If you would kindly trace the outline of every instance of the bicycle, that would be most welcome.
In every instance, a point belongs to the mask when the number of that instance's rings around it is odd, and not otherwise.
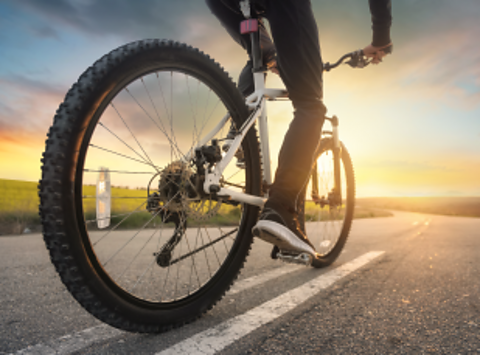
[[[137,332],[159,332],[191,322],[213,307],[232,285],[244,263],[254,239],[251,232],[272,182],[265,102],[289,98],[286,90],[265,88],[257,30],[250,30],[254,51],[256,91],[245,99],[220,65],[198,50],[177,42],[162,40],[143,40],[122,46],[105,55],[84,72],[68,92],[56,113],[46,141],[39,192],[44,239],[54,265],[67,289],[84,308],[98,319],[117,328]],[[333,128],[324,132],[300,210],[301,225],[317,249],[317,257],[279,252],[278,257],[285,261],[320,267],[330,265],[340,254],[349,233],[353,217],[355,189],[353,168],[349,154],[338,138],[338,118],[328,118]],[[360,50],[345,55],[333,65],[326,63],[324,70],[330,70],[346,60],[353,68],[368,65]],[[233,164],[233,157],[243,154],[244,164]],[[254,26],[256,19],[248,17],[244,26]],[[226,139],[231,127],[236,129],[235,138]]]

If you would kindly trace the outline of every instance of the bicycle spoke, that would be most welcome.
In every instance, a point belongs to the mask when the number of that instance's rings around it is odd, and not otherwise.
[[[179,272],[180,270],[180,263],[178,263],[177,266],[177,272],[175,280],[175,288],[174,292],[173,299],[176,300],[177,291],[179,278],[180,276]],[[182,249],[183,243],[179,243],[180,249],[179,253],[182,254]]]
[[[172,100],[170,104],[171,106],[171,110],[168,110],[168,109],[164,93],[161,85],[159,76],[157,71],[156,75],[159,88],[162,99],[167,117],[171,125],[171,123],[173,115],[173,105]],[[172,138],[175,143],[176,144],[177,144],[174,134]],[[172,156],[171,159],[173,159]],[[162,126],[163,128],[163,123]],[[166,128],[165,131],[166,133]]]
[[[311,240],[317,248],[322,260],[316,267],[328,265],[337,257],[347,237],[349,231],[353,210],[352,202],[354,197],[348,189],[349,184],[353,183],[353,175],[347,176],[349,172],[345,164],[344,157],[341,157],[340,164],[340,171],[341,191],[342,201],[337,201],[334,194],[335,180],[333,155],[331,149],[331,147],[322,152],[317,160],[316,171],[312,173],[312,183],[311,190],[312,196],[316,196],[310,208],[314,212],[309,219],[311,222],[309,236],[312,236]],[[324,147],[328,147],[333,143],[329,138],[324,141]],[[339,248],[336,247],[341,243]]]
[[[256,134],[248,134],[241,143],[245,153],[245,168],[241,169],[230,163],[225,166],[213,142],[218,142],[222,158],[230,127],[242,127],[247,112],[244,100],[233,83],[219,65],[202,53],[190,47],[166,41],[148,40],[130,44],[113,51],[92,65],[71,88],[57,111],[43,159],[42,180],[39,187],[44,237],[57,270],[70,293],[95,317],[119,329],[146,332],[159,332],[195,319],[200,311],[209,308],[221,298],[217,282],[228,287],[236,277],[253,239],[239,235],[239,231],[251,231],[257,209],[203,191],[209,174],[219,167],[223,169],[219,186],[256,196],[261,194],[261,172],[259,146]],[[81,265],[73,279],[64,262]],[[53,224],[48,218],[61,206]],[[69,169],[55,169],[62,165]],[[57,247],[68,244],[69,248]]]
[[[209,247],[230,236],[238,231],[238,228],[237,228],[233,230],[209,243],[203,245],[203,246],[196,249],[190,253],[188,254],[183,255],[172,261],[171,260],[171,264],[178,263],[178,262],[183,260],[200,252],[203,251]],[[199,228],[198,233],[201,234],[201,230]],[[203,242],[203,237],[202,240]]]
[[[212,109],[210,114],[209,114],[207,119],[206,120],[204,115],[204,117],[202,126],[199,133],[198,132],[197,138],[195,144],[196,145],[200,142],[203,132],[206,126],[210,120],[213,115],[213,114],[218,106],[218,104],[221,102],[217,101],[213,109]]]
[[[109,198],[114,199],[120,199],[118,200],[125,199],[144,199],[144,197],[130,196],[112,196]],[[82,198],[85,199],[96,199],[97,196],[95,195],[83,195]]]
[[[129,171],[113,170],[109,170],[109,173],[128,174],[148,175],[152,175],[152,172],[144,172],[138,171],[140,172],[133,171]],[[83,170],[84,172],[95,173],[99,173],[104,171],[105,170],[97,169],[84,168]]]
[[[148,163],[152,166],[154,166],[153,162],[143,148],[138,140],[117,109],[113,103],[110,103],[111,107],[115,110],[118,116],[121,120],[134,139],[137,143],[140,148],[146,156],[146,160],[145,157],[144,157],[117,135],[113,132],[101,122],[99,122],[99,126],[103,127],[105,129],[122,143],[136,154],[143,160]]]
[[[185,156],[181,151],[177,145],[172,139],[158,124],[151,116],[146,110],[130,92],[127,87],[126,89],[127,93],[128,93],[140,108],[151,121],[164,135],[170,143],[170,146],[172,150],[174,146],[177,151],[177,152],[181,157],[185,158]],[[171,133],[173,137],[173,129]],[[173,155],[171,158],[172,162],[173,160]]]
[[[188,93],[189,98],[190,108],[192,112],[193,122],[192,138],[192,142],[196,141],[195,137],[198,130],[197,129],[197,118],[196,111],[193,107],[192,99],[191,95],[190,86],[188,80],[188,76],[185,76]],[[197,80],[197,91],[195,107],[197,107],[198,101],[198,87],[199,83]]]
[[[187,291],[187,294],[190,295],[190,285],[192,281],[192,274],[193,276],[192,270],[196,271],[195,272],[195,275],[197,279],[198,284],[200,287],[200,280],[195,262],[195,257],[192,253],[192,257],[191,260],[192,261],[191,265],[189,283],[189,287]],[[188,240],[188,238],[186,238],[186,242],[188,246],[189,254],[193,252],[192,251],[191,247],[190,249],[190,244]],[[196,249],[196,245],[195,243],[194,250]]]
[[[160,168],[151,163],[144,160],[143,161],[117,152],[115,152],[106,148],[101,147],[93,144],[89,144],[90,147],[98,149],[106,152],[115,155],[134,161],[147,165],[152,166],[150,167],[154,168],[157,172]]]
[[[207,254],[206,247],[202,248],[204,249],[200,248],[204,251],[205,259],[210,279],[212,276],[212,272],[210,267],[209,258]],[[200,232],[200,237],[202,241],[202,245],[206,246],[203,238],[203,231]]]
[[[85,220],[85,223],[91,223],[96,222],[100,220],[105,220],[110,219],[127,216],[127,217],[137,213],[144,213],[144,211],[139,211],[133,211],[128,213],[118,214],[113,214],[109,217],[102,218],[98,218],[91,220]],[[141,204],[143,205],[142,206],[146,203],[145,202]]]
[[[101,241],[105,238],[111,233],[115,231],[123,222],[135,213],[139,211],[139,209],[143,207],[147,202],[148,201],[144,201],[141,205],[137,206],[137,208],[133,211],[129,213],[119,222],[103,236],[97,241],[94,244],[93,242],[93,246],[95,246]]]
[[[137,280],[135,284],[127,291],[131,293],[136,290],[137,285],[141,282],[148,271],[153,269],[153,267],[156,263],[156,261],[154,258],[153,260],[144,271]]]
[[[220,267],[221,263],[216,250],[214,246],[215,243],[212,243],[210,235],[207,228],[205,228],[205,232],[206,232],[209,242],[208,244],[212,245],[212,249],[215,256]]]
[[[166,208],[167,208],[168,203],[169,203],[179,194],[177,193],[171,200],[156,212],[153,215],[134,235],[134,236],[129,239],[117,252],[104,262],[105,267],[108,263],[110,261],[132,241],[140,232],[146,228],[146,226]]]
[[[144,81],[143,78],[141,78],[142,84],[146,92],[153,107],[157,117],[162,129],[162,132],[166,132],[165,128],[161,119],[160,115],[154,102],[151,96],[149,91],[146,86]],[[175,136],[172,131],[171,133],[171,137],[175,143],[173,144],[178,147],[177,143],[175,139]],[[158,78],[158,74],[157,72],[157,76]],[[172,140],[170,139],[169,139],[170,141]]]
[[[150,237],[144,244],[138,252],[132,259],[125,268],[124,271],[116,278],[119,280],[122,278],[125,273],[136,260],[140,254],[144,249],[146,246],[152,239],[156,233],[156,230],[155,230]]]
[[[165,302],[181,299],[201,288],[221,267],[228,255],[237,229],[228,233],[223,228],[212,229],[208,223],[202,222],[216,216],[223,202],[199,195],[194,179],[180,177],[184,170],[193,175],[195,167],[186,162],[184,152],[190,152],[198,145],[206,131],[219,127],[211,139],[224,139],[228,125],[234,124],[229,120],[221,126],[213,122],[215,118],[224,120],[225,107],[215,93],[198,79],[188,75],[169,70],[141,76],[133,83],[124,88],[114,101],[110,102],[106,121],[99,120],[98,125],[101,133],[89,145],[90,149],[105,153],[103,158],[106,162],[99,166],[109,166],[109,172],[123,181],[141,181],[145,175],[148,185],[144,197],[121,192],[111,197],[112,207],[118,210],[109,216],[86,220],[87,225],[94,227],[101,221],[114,219],[115,223],[92,240],[92,247],[99,248],[98,254],[103,267],[113,273],[115,281],[128,292],[142,298]],[[228,179],[221,179],[221,185],[245,191],[245,170],[231,166],[227,172]],[[93,159],[89,168],[84,168],[84,173],[93,175],[105,170],[93,167],[99,163]],[[168,265],[161,266],[158,257],[162,252],[171,252],[171,259]],[[88,190],[81,198],[90,206],[98,196]],[[130,168],[131,162],[152,168],[152,172]],[[199,219],[200,225],[192,228],[189,213],[179,212],[187,206],[192,220]],[[182,225],[189,227],[176,242],[173,233],[181,233]],[[124,231],[127,226],[140,224],[129,234]],[[189,122],[191,129],[187,132],[182,126]],[[165,147],[151,144],[159,139]],[[127,164],[117,163],[116,157],[123,159]],[[159,207],[148,207],[149,215],[146,206],[147,202]],[[170,229],[170,223],[175,223],[174,229]],[[158,255],[150,259],[151,254]],[[152,197],[156,193],[156,199]]]

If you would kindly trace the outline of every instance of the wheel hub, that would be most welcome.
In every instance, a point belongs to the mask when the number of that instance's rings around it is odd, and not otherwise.
[[[163,205],[168,211],[175,212],[181,212],[184,210],[184,206],[182,202],[183,197],[188,195],[193,196],[197,195],[195,187],[191,182],[191,178],[193,173],[186,163],[179,161],[170,164],[163,170],[160,176],[158,191],[159,191],[159,198]]]
[[[168,165],[163,171],[155,176],[159,176],[158,192],[149,195],[147,210],[153,213],[161,209],[162,215],[179,214],[184,214],[188,217],[198,221],[204,221],[209,219],[216,215],[221,206],[222,201],[214,196],[205,194],[203,190],[203,176],[194,172],[191,166],[179,160]]]

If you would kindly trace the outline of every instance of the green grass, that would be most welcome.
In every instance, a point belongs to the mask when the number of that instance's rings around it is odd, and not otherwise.
[[[115,226],[121,222],[119,228],[124,229],[134,229],[145,225],[148,228],[153,228],[161,224],[162,220],[160,216],[155,217],[143,208],[125,219],[125,215],[132,211],[130,210],[126,210],[112,209],[112,216],[110,224],[111,226]],[[187,224],[189,227],[203,225],[210,225],[227,226],[238,225],[241,214],[241,208],[223,204],[220,208],[217,214],[204,223],[191,218],[187,218]],[[86,220],[90,221],[89,226],[90,229],[96,229],[95,221],[96,211],[93,209],[86,212]],[[170,225],[174,226],[173,223]]]
[[[37,183],[33,182],[0,179],[0,234],[20,234],[27,228],[37,232],[40,228],[40,220],[38,214],[38,210],[39,198],[37,192]]]
[[[35,212],[38,208],[39,198],[37,192],[37,183],[33,182],[0,179],[0,213],[20,211],[26,211]]]
[[[0,235],[13,234],[21,234],[26,228],[37,232],[41,230],[38,212],[39,199],[37,190],[39,184],[34,182],[0,179]],[[121,229],[133,229],[151,222],[146,226],[153,226],[161,222],[159,217],[152,219],[152,215],[144,209],[148,191],[116,187],[112,187],[112,216],[119,215],[121,216],[112,218],[111,225],[115,225],[123,219],[123,215],[137,209],[139,210],[121,224]],[[217,215],[208,221],[208,224],[223,225],[237,225],[241,214],[241,208],[223,204]],[[84,208],[86,220],[94,220],[96,213],[96,186],[84,186],[83,195],[89,197],[84,199]],[[197,221],[189,219],[187,222],[189,226],[198,225]],[[90,223],[89,227],[94,227],[94,223]]]
[[[111,190],[112,211],[122,212],[135,210],[136,208],[145,209],[145,205],[141,206],[147,199],[147,190],[122,188],[118,187],[112,187]],[[95,211],[96,207],[96,186],[88,185],[83,187],[83,195],[92,198],[84,198],[84,211]]]
[[[37,182],[32,182],[0,179],[0,235],[11,234],[21,234],[26,228],[36,232],[41,230],[38,212],[39,199],[37,191]],[[161,222],[159,216],[153,219],[150,213],[145,210],[145,205],[147,190],[138,190],[119,187],[112,187],[112,216],[121,215],[117,217],[112,217],[111,225],[115,225],[122,220],[124,214],[132,211],[138,208],[138,212],[132,215],[121,224],[121,229],[133,229],[147,224],[152,227]],[[223,204],[217,214],[206,223],[224,226],[238,224],[241,214],[241,208]],[[96,203],[95,196],[96,186],[84,186],[84,205],[86,220],[95,220]],[[355,208],[355,218],[369,218],[387,216],[392,214],[373,208]],[[307,218],[313,219],[315,205],[311,202],[307,202],[306,210]],[[189,226],[199,225],[198,221],[190,219],[187,222]],[[325,210],[321,218],[325,220],[328,214]],[[88,227],[94,227],[96,223],[90,223]]]

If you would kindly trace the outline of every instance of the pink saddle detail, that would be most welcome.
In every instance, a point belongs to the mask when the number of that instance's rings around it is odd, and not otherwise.
[[[242,21],[240,25],[240,30],[241,34],[245,34],[257,32],[258,30],[258,20],[256,19],[249,19]]]

